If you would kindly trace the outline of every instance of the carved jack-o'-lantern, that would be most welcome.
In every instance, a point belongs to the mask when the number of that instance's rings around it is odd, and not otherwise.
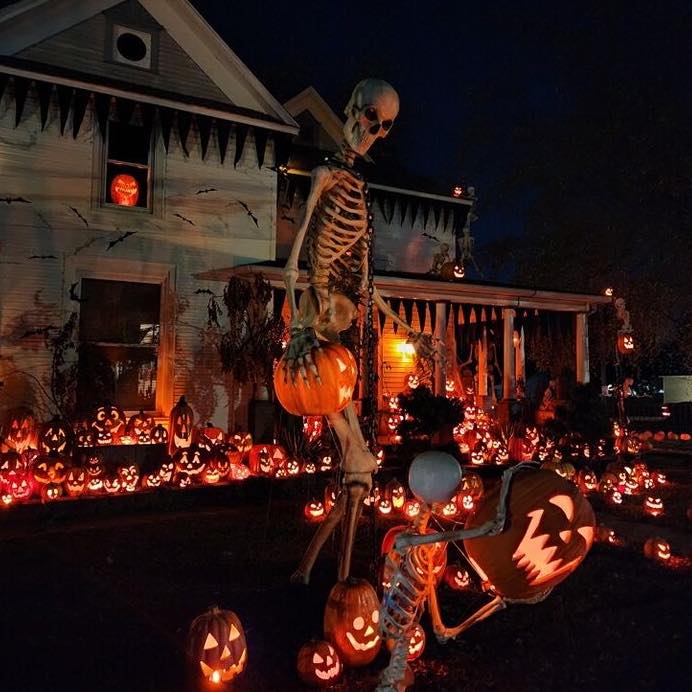
[[[655,559],[665,561],[669,560],[671,557],[671,551],[669,543],[665,539],[658,537],[654,537],[647,540],[644,545],[644,552],[645,556],[651,559]]]
[[[215,448],[221,447],[226,441],[226,434],[221,428],[214,426],[210,423],[207,423],[207,425],[199,430],[197,436],[197,442],[199,446],[209,451]]]
[[[311,500],[306,503],[304,510],[304,514],[307,520],[313,522],[321,521],[326,515],[324,504],[320,501],[315,500]]]
[[[87,485],[87,474],[84,468],[77,466],[69,468],[64,483],[67,494],[71,497],[77,497],[83,494]]]
[[[302,377],[296,377],[294,381],[287,374],[284,355],[279,362],[274,373],[274,387],[278,400],[287,411],[295,415],[325,415],[338,412],[344,409],[351,400],[358,373],[358,369],[354,356],[344,345],[328,342],[322,344],[320,349],[313,349],[312,356],[320,375],[321,382],[317,381],[313,373],[308,370],[306,382]]]
[[[446,518],[450,519],[456,517],[459,511],[456,501],[453,499],[441,507],[441,514]]]
[[[658,516],[663,514],[664,508],[663,502],[661,498],[656,496],[646,496],[643,506],[645,512],[651,516]]]
[[[478,473],[471,471],[464,471],[460,487],[460,494],[469,495],[474,499],[479,499],[482,497],[484,490],[484,485],[481,477]]]
[[[173,454],[173,459],[175,466],[176,473],[184,473],[193,476],[200,476],[204,469],[206,464],[206,459],[202,450],[195,445],[188,447],[179,449]]]
[[[411,662],[417,659],[423,654],[426,643],[426,638],[425,631],[419,623],[415,623],[409,630],[407,634],[409,641],[407,651],[407,661]],[[387,639],[386,643],[389,650],[393,649],[394,643],[394,639]]]
[[[117,406],[108,404],[104,404],[96,408],[91,421],[91,426],[96,434],[96,445],[105,445],[118,444],[125,431],[126,422],[124,412]]]
[[[619,352],[624,355],[631,354],[635,349],[635,341],[633,335],[629,333],[618,334],[617,343],[617,347]]]
[[[312,461],[306,461],[303,466],[303,473],[309,474],[313,474],[316,473],[317,469],[316,464]]]
[[[118,473],[123,491],[132,493],[136,491],[140,480],[140,471],[138,465],[133,463],[129,463],[123,465],[118,468]]]
[[[38,448],[41,453],[48,453],[52,451],[57,453],[66,455],[71,452],[72,444],[72,431],[69,425],[65,422],[56,417],[49,422],[43,425],[38,437]]]
[[[87,485],[87,492],[92,495],[97,495],[101,494],[104,490],[103,476],[90,476]]]
[[[2,427],[2,434],[4,437],[4,442],[9,449],[21,454],[30,448],[37,448],[37,431],[36,422],[33,412],[29,409],[25,407],[18,407],[8,411],[5,417],[5,421]]]
[[[30,499],[34,491],[34,483],[33,478],[28,471],[24,473],[16,476],[7,483],[7,488],[14,501],[23,502]]]
[[[171,459],[169,459],[163,462],[162,462],[159,468],[158,473],[163,483],[166,484],[170,483],[172,481],[175,470],[175,462]]]
[[[320,462],[319,470],[324,472],[325,471],[330,471],[333,466],[333,460],[331,455],[322,455]]]
[[[151,444],[168,444],[168,432],[164,426],[158,423],[153,429],[151,435]]]
[[[480,576],[501,596],[514,599],[530,599],[556,585],[568,576],[584,558],[592,544],[595,531],[595,517],[590,504],[573,484],[551,471],[521,471],[514,477],[509,498],[508,514],[510,522],[506,530],[496,536],[464,540],[467,554]],[[497,510],[500,486],[498,485],[481,500],[477,511],[467,522],[466,528],[475,528],[494,517]]]
[[[411,499],[405,502],[403,512],[406,517],[411,519],[417,517],[420,513],[420,502],[415,499]]]
[[[251,451],[253,444],[253,440],[252,435],[248,432],[238,432],[229,437],[229,442],[239,451],[244,455]]]
[[[163,483],[161,478],[157,471],[149,474],[145,474],[142,478],[142,487],[146,489],[155,489],[161,487]]]
[[[41,486],[40,495],[43,502],[51,502],[60,499],[63,495],[63,489],[61,483],[46,483]]]
[[[597,490],[599,485],[598,479],[594,471],[588,468],[584,468],[579,471],[577,475],[577,482],[582,493],[586,494]]]
[[[233,481],[239,481],[246,480],[251,475],[250,471],[247,466],[237,463],[229,464],[229,468],[227,476],[228,480]],[[219,461],[219,469],[221,469],[222,465]]]
[[[406,382],[406,386],[411,389],[417,389],[420,384],[420,379],[416,373],[410,373],[407,377]]]
[[[138,181],[131,175],[122,173],[113,177],[110,187],[110,195],[113,203],[122,206],[135,206],[139,198],[140,191]]]
[[[465,590],[471,588],[471,578],[467,569],[463,567],[458,563],[453,563],[448,565],[444,573],[444,581],[452,590]]]
[[[385,486],[385,495],[391,502],[392,508],[395,510],[400,510],[403,508],[406,498],[405,488],[401,482],[394,478]]]
[[[127,434],[133,439],[136,444],[148,444],[152,443],[152,434],[156,425],[153,417],[141,410],[129,419],[127,426]]]
[[[258,475],[271,475],[275,472],[274,449],[274,445],[253,445],[250,452],[248,465],[252,473]],[[277,469],[285,455],[282,454],[277,457]]]
[[[76,444],[78,448],[89,448],[95,446],[96,442],[96,434],[94,430],[89,427],[80,427],[76,433]]]
[[[379,602],[376,592],[366,580],[350,578],[335,584],[328,597],[324,614],[324,637],[333,644],[345,665],[354,667],[367,665],[373,661],[379,651],[381,644],[379,629]]]
[[[297,669],[300,679],[307,684],[314,687],[329,687],[339,679],[343,671],[343,667],[338,654],[330,643],[323,641],[311,641],[302,646],[297,656]]]
[[[210,485],[218,484],[221,480],[221,476],[219,470],[219,464],[218,462],[219,458],[226,458],[221,455],[212,454],[208,457],[201,475],[203,483]]]
[[[207,612],[196,618],[191,625],[187,640],[188,654],[193,665],[199,670],[206,681],[217,684],[230,682],[244,671],[248,655],[244,631],[239,619],[235,613],[214,606]]]
[[[52,451],[50,454],[38,457],[35,463],[33,471],[34,479],[41,484],[50,484],[48,483],[60,484],[64,481],[67,473],[67,465],[64,458]]]
[[[173,479],[173,483],[175,487],[182,489],[189,487],[195,483],[198,476],[193,476],[185,472],[176,472],[176,473]]]
[[[184,396],[181,396],[178,402],[172,409],[170,413],[169,424],[169,453],[172,457],[176,450],[189,448],[193,441],[194,412],[187,402]]]
[[[3,507],[7,507],[13,504],[14,500],[13,496],[9,490],[2,490],[0,493],[0,502]]]
[[[378,502],[376,506],[378,511],[380,515],[385,516],[392,514],[392,509],[393,509],[391,500],[390,500],[385,497],[381,497]]]
[[[10,482],[15,478],[21,476],[26,472],[27,466],[22,456],[13,449],[0,455],[0,484],[6,484]]]
[[[122,488],[122,483],[120,477],[117,475],[107,475],[103,477],[103,488],[107,494],[117,494],[121,492]]]

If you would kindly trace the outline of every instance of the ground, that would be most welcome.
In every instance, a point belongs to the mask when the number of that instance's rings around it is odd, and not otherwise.
[[[3,626],[0,691],[26,692],[43,689],[70,690],[181,692],[192,689],[186,675],[184,640],[191,619],[213,602],[237,612],[244,625],[249,646],[249,667],[232,689],[288,692],[303,689],[295,674],[295,656],[302,643],[321,634],[323,605],[336,573],[333,546],[320,558],[311,587],[290,586],[288,579],[314,529],[302,520],[302,506],[321,482],[309,477],[296,480],[246,483],[241,486],[162,495],[146,503],[132,498],[112,498],[98,503],[69,503],[3,519],[0,528],[2,614]],[[685,518],[660,521],[610,511],[596,503],[603,523],[614,524],[627,543],[620,548],[598,543],[582,566],[543,603],[532,606],[512,606],[442,647],[429,637],[427,652],[415,665],[417,690],[563,691],[568,690],[682,690],[692,681],[690,569],[665,567],[642,556],[641,543],[647,535],[669,535],[675,553],[688,552],[692,543]],[[380,536],[391,524],[362,524],[354,573],[366,577]],[[386,658],[382,653],[370,668],[351,671],[335,690],[372,690]],[[440,587],[448,623],[457,621],[485,597],[479,594],[461,595]],[[678,461],[669,471],[689,502],[690,472]]]

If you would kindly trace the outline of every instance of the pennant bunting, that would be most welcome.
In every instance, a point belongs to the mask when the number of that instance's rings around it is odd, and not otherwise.
[[[187,140],[192,126],[192,114],[182,111],[178,111],[177,116],[177,128],[181,146],[186,156],[189,156],[188,144]]]
[[[391,309],[394,314],[398,316],[399,314],[399,310],[401,302],[401,299],[397,298],[390,298],[388,302]],[[398,332],[398,328],[399,326],[397,322],[393,320],[393,330],[395,334]]]
[[[90,93],[79,89],[75,90],[72,125],[72,129],[73,139],[76,139],[79,133],[86,111],[90,98]]]
[[[42,82],[37,82],[36,86],[39,102],[41,126],[42,132],[45,128],[50,106],[50,102],[53,90],[53,84]],[[0,92],[0,99],[2,95]]]
[[[253,130],[258,166],[261,169],[264,163],[265,156],[268,137],[268,131],[264,129],[253,128]]]
[[[414,304],[412,299],[402,299],[403,308],[404,312],[404,317],[407,324],[411,325],[413,320],[413,304]]]
[[[202,116],[198,116],[197,121],[200,137],[202,160],[206,158],[209,143],[211,135],[212,124],[212,120],[210,117]]]
[[[174,114],[173,110],[166,108],[159,108],[159,119],[161,128],[162,138],[165,150],[167,152],[169,151],[170,137]]]
[[[230,136],[230,130],[231,126],[229,122],[224,120],[217,120],[216,123],[217,140],[219,151],[220,160],[222,164],[224,163],[227,151],[228,144]]]
[[[29,88],[31,83],[29,79],[19,77],[15,77],[14,80],[15,102],[15,127],[19,126],[23,112]]]
[[[240,124],[235,126],[235,145],[234,166],[235,168],[242,158],[249,127],[246,125]]]
[[[425,331],[426,319],[426,301],[422,300],[416,300],[415,302],[419,320],[420,324],[420,330],[421,332]]]
[[[72,87],[62,85],[58,85],[57,89],[60,120],[60,130],[61,134],[63,136],[69,114],[72,98],[73,91]]]

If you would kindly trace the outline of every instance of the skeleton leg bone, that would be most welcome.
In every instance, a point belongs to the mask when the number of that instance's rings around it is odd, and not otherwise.
[[[458,625],[452,628],[448,628],[443,623],[438,603],[436,589],[433,587],[428,595],[428,607],[435,635],[440,643],[444,643],[450,639],[454,638],[464,631],[498,611],[507,607],[503,597],[497,596],[491,601],[483,606],[475,613]]]
[[[366,487],[359,483],[352,483],[345,487],[342,493],[348,493],[347,508],[343,533],[338,572],[338,580],[341,581],[347,579],[350,573],[350,567],[352,551],[359,518],[362,510],[363,502],[364,497],[367,491]]]

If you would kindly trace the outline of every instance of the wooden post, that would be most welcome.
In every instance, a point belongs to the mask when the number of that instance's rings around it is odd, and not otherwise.
[[[513,339],[514,331],[514,310],[510,308],[502,308],[503,324],[503,399],[511,399],[515,398],[515,359]]]
[[[514,338],[517,342],[517,346],[515,350],[515,373],[516,381],[523,380],[525,385],[525,349],[524,330],[522,326],[519,331],[514,331]]]
[[[579,384],[588,384],[590,380],[589,353],[588,342],[588,315],[585,313],[576,313],[575,318],[576,354],[576,379]]]
[[[440,346],[440,342],[444,342],[446,329],[446,303],[439,301],[436,305],[436,313],[434,329],[434,335],[437,340],[437,347],[440,351],[440,355],[444,355],[444,348]],[[435,394],[445,396],[446,370],[443,360],[438,360],[435,365],[434,384]]]

